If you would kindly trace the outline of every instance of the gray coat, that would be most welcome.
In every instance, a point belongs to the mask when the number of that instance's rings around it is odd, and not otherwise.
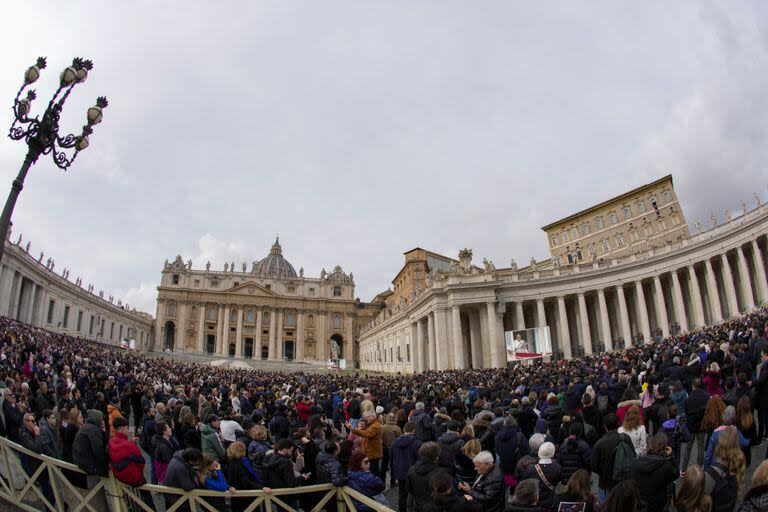
[[[39,420],[40,435],[39,433],[39,440],[41,444],[43,454],[57,459],[63,459],[62,447],[54,432],[48,424],[44,417]]]

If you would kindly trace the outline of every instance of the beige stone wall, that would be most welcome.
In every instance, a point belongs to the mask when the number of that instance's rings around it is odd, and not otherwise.
[[[549,246],[554,263],[559,266],[610,258],[621,257],[674,243],[689,236],[689,231],[673,185],[672,178],[668,176],[651,184],[633,190],[625,194],[545,227]]]

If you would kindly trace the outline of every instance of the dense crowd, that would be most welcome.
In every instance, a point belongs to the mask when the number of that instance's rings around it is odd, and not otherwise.
[[[768,511],[768,461],[761,462],[748,486],[744,476],[754,450],[768,435],[768,310],[762,309],[741,318],[642,347],[574,359],[496,369],[430,371],[412,375],[308,374],[220,368],[143,355],[1,319],[0,378],[2,405],[0,434],[32,451],[76,464],[86,475],[70,471],[65,476],[78,488],[87,489],[110,471],[123,483],[137,488],[148,482],[177,488],[221,491],[208,501],[216,510],[244,511],[253,500],[233,494],[233,490],[276,489],[322,483],[350,487],[380,503],[386,503],[385,488],[397,487],[396,509],[441,512],[595,512],[674,511],[679,512]],[[280,497],[291,506],[309,511],[320,499],[316,493]],[[57,496],[69,505],[81,498],[65,491],[54,494],[51,483],[41,477],[38,484],[50,502]],[[159,509],[178,500],[177,494],[140,494]],[[40,462],[21,453],[23,469],[32,475]],[[324,510],[336,511],[336,500],[329,500]]]

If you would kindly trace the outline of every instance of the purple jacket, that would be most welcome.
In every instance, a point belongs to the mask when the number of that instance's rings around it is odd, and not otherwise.
[[[402,435],[395,439],[390,448],[390,469],[394,478],[398,480],[406,480],[409,468],[414,465],[418,457],[417,452],[422,443],[415,435]]]

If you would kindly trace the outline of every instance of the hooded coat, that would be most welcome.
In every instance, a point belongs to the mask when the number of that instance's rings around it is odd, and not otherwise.
[[[431,498],[429,488],[429,482],[436,472],[444,472],[444,470],[435,462],[419,457],[415,464],[408,470],[407,477],[407,489],[409,494],[412,495],[415,503],[416,510],[423,510],[431,502]]]
[[[505,475],[510,475],[514,474],[517,463],[521,457],[529,452],[529,447],[528,442],[519,429],[515,427],[503,426],[496,435],[494,443],[499,459],[499,464],[501,472]]]
[[[83,425],[78,429],[74,441],[72,450],[74,463],[85,472],[90,475],[107,476],[108,474],[107,456],[106,451],[107,446],[106,435],[99,427],[94,419],[90,415]]]
[[[438,460],[438,464],[450,474],[453,475],[455,471],[455,459],[456,453],[464,446],[465,442],[456,432],[448,431],[441,435],[437,442],[441,449]]]
[[[331,483],[337,486],[342,486],[346,484],[347,480],[340,463],[334,456],[324,451],[323,451],[318,454],[316,461],[317,475],[317,484]]]
[[[661,512],[665,506],[670,486],[679,476],[675,468],[671,457],[663,456],[649,453],[638,458],[633,462],[630,468],[630,479],[636,482],[642,498],[647,503],[647,512]]]
[[[418,450],[423,442],[414,435],[404,435],[397,438],[392,444],[390,448],[390,469],[393,477],[397,480],[405,480],[408,476],[408,472],[411,466],[413,466],[418,458]]]
[[[222,464],[225,460],[225,451],[218,435],[218,431],[209,424],[205,424],[200,428],[201,436],[201,452],[205,455],[209,456],[217,460]]]
[[[264,479],[264,485],[268,487],[275,488],[297,487],[304,483],[304,479],[295,475],[293,464],[290,458],[276,452],[274,452],[265,459],[262,470]]]
[[[182,458],[180,453],[177,453],[172,459],[168,466],[165,481],[165,486],[182,489],[188,492],[198,488],[197,479],[197,470]],[[179,499],[179,495],[175,494],[165,494],[166,507],[169,507]]]

